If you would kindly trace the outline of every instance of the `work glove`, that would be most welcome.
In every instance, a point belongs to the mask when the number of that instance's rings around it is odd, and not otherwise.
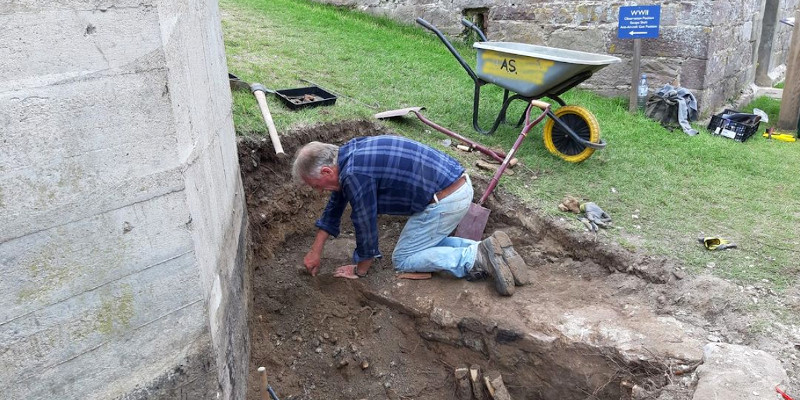
[[[597,232],[598,226],[602,228],[608,228],[612,221],[610,216],[604,211],[594,202],[587,202],[580,205],[580,209],[585,215],[583,218],[588,221],[588,223],[583,221],[584,225],[588,225],[589,229],[593,232]]]
[[[738,246],[734,243],[733,243],[726,239],[718,237],[701,237],[697,240],[702,244],[709,250],[722,250],[731,248],[735,248]]]

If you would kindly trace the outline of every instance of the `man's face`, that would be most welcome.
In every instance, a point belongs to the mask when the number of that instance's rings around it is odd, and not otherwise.
[[[339,186],[338,171],[335,169],[327,166],[320,169],[320,178],[304,177],[303,180],[307,185],[320,192],[327,191],[339,191],[340,187]]]

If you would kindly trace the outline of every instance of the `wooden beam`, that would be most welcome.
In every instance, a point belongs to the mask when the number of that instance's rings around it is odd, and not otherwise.
[[[800,10],[795,12],[795,23],[792,34],[789,51],[786,62],[787,66],[785,83],[782,96],[778,122],[778,128],[782,130],[796,131],[798,127],[798,117],[800,114]]]
[[[465,367],[460,368],[456,368],[454,372],[456,383],[456,398],[459,400],[472,400],[472,388],[469,375],[469,369]]]
[[[633,114],[637,114],[638,96],[638,84],[640,79],[641,63],[640,59],[641,57],[641,39],[634,39],[633,47],[632,72],[630,96],[629,97],[629,112]]]
[[[501,374],[497,372],[493,372],[484,376],[484,380],[487,388],[491,396],[495,400],[512,400],[512,399],[503,381]]]
[[[485,400],[486,398],[483,387],[484,387],[483,383],[481,370],[478,365],[472,365],[470,368],[470,378],[472,386],[473,395],[476,400]]]

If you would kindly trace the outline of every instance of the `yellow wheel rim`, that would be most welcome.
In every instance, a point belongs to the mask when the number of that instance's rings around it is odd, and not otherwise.
[[[585,160],[592,155],[595,149],[583,145],[577,142],[560,126],[556,124],[552,118],[548,118],[543,129],[543,140],[546,147],[551,153],[569,162],[577,163]],[[566,106],[558,108],[554,113],[556,116],[582,138],[595,143],[599,143],[599,125],[593,114],[585,108],[578,106]]]

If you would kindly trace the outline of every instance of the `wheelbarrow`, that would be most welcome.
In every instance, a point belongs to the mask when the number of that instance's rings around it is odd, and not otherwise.
[[[621,62],[618,57],[512,42],[490,42],[482,31],[470,21],[462,18],[461,23],[476,32],[482,41],[472,44],[477,50],[477,71],[473,71],[443,34],[435,27],[420,17],[416,22],[436,34],[465,70],[474,82],[473,128],[483,134],[493,134],[501,122],[505,121],[508,107],[513,100],[522,100],[528,102],[546,97],[553,100],[561,106],[555,111],[547,110],[548,119],[543,129],[543,140],[546,147],[551,153],[569,162],[581,162],[588,158],[595,150],[604,148],[606,143],[600,139],[599,125],[593,114],[586,109],[578,106],[567,106],[560,96],[565,92],[590,78],[592,74],[610,64]],[[481,87],[490,82],[504,89],[503,104],[491,127],[487,130],[480,128],[478,120]],[[517,126],[523,125],[524,113],[518,121]]]

